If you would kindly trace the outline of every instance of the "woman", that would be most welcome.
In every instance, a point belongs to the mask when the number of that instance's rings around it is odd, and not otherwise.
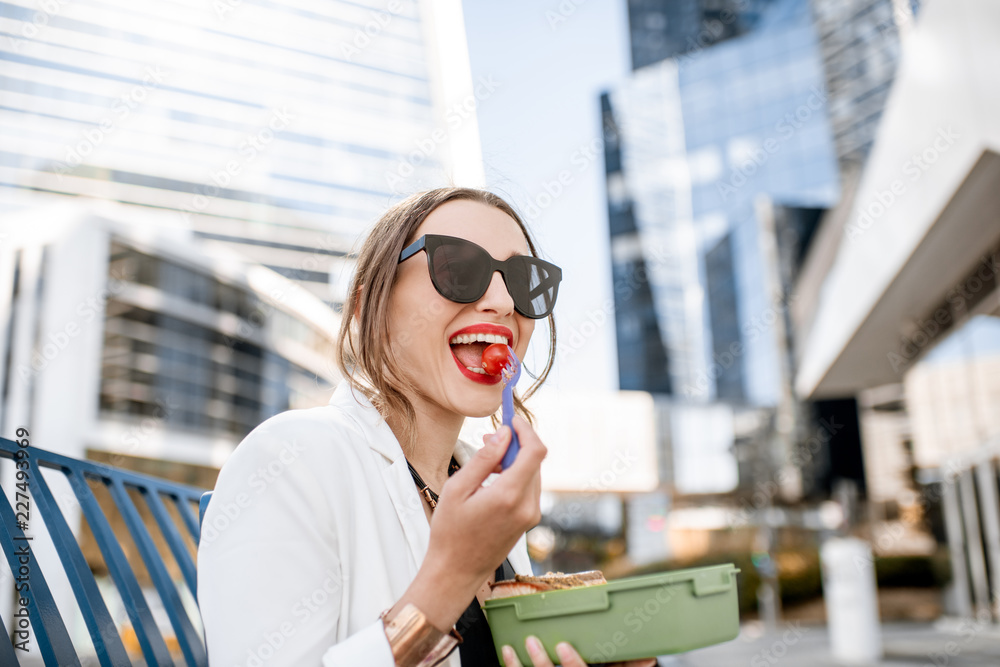
[[[346,379],[338,386],[328,406],[285,412],[264,422],[246,437],[223,467],[205,517],[198,557],[198,591],[210,662],[214,666],[313,665],[383,667],[439,663],[451,667],[499,664],[480,605],[495,578],[531,573],[523,533],[539,522],[540,464],[547,451],[530,425],[530,412],[515,398],[519,415],[512,421],[522,446],[513,464],[502,472],[499,464],[510,440],[509,428],[502,427],[478,450],[457,438],[465,418],[495,415],[502,397],[499,379],[473,370],[485,344],[456,336],[488,334],[511,345],[522,359],[537,319],[549,317],[552,344],[546,367],[528,395],[547,377],[555,347],[551,316],[560,277],[558,268],[539,259],[521,220],[508,204],[489,192],[447,187],[415,195],[391,208],[377,223],[361,249],[340,333],[338,364]],[[578,667],[584,662],[568,644],[559,645],[563,665]],[[552,664],[531,640],[527,643],[536,667]],[[512,651],[504,651],[505,667],[519,664]]]

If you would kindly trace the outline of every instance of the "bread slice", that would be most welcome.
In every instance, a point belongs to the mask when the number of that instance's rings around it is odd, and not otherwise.
[[[514,580],[507,580],[490,584],[491,590],[490,599],[495,599],[541,592],[551,590],[560,590],[608,583],[601,572],[596,570],[582,572],[568,574],[560,572],[551,572],[537,576],[515,574]]]

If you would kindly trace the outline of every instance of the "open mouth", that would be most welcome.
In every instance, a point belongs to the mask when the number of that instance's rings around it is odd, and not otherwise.
[[[469,371],[489,378],[493,378],[483,369],[482,360],[483,353],[486,348],[495,343],[510,344],[506,336],[479,333],[454,336],[449,342],[452,352],[459,364]]]

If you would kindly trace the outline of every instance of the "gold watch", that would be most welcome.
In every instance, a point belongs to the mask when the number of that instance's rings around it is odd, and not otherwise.
[[[423,613],[413,603],[408,603],[390,620],[385,619],[389,609],[380,614],[395,662],[397,667],[431,667],[438,664],[445,659],[463,639],[454,626],[448,634],[443,633],[431,624]]]

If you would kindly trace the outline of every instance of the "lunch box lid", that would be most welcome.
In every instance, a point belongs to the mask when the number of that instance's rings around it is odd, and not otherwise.
[[[687,592],[696,599],[728,592],[736,586],[736,574],[741,571],[732,564],[725,564],[638,576],[615,580],[606,583],[567,589],[561,589],[495,599],[486,600],[483,606],[486,610],[494,610],[513,605],[518,620],[527,620],[609,610],[613,597],[630,592],[639,592],[659,590],[655,594],[661,603],[665,603],[677,595]]]

